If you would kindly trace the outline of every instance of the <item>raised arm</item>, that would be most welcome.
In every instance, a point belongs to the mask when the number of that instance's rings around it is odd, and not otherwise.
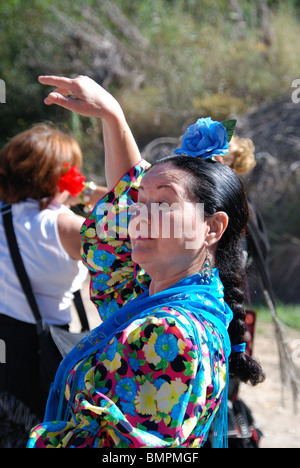
[[[87,117],[101,118],[102,122],[105,150],[105,172],[108,192],[114,187],[121,177],[140,161],[141,157],[140,153],[121,107],[115,98],[94,81],[86,76],[79,76],[74,79],[64,77],[50,76],[40,76],[39,80],[42,84],[56,87],[56,89],[48,95],[44,102],[48,105],[55,104]]]

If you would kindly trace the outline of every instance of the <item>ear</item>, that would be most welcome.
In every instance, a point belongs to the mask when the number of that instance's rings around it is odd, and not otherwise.
[[[214,159],[219,162],[223,164],[224,164],[224,158],[221,156],[214,156]]]
[[[208,247],[212,246],[218,242],[223,235],[229,223],[229,219],[228,215],[224,212],[217,212],[212,216],[206,219],[207,226],[208,228],[204,243]]]

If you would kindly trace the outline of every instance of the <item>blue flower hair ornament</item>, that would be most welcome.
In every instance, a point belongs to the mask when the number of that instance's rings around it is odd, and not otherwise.
[[[173,151],[176,155],[183,154],[204,159],[214,159],[215,156],[225,156],[229,151],[229,143],[233,135],[237,120],[227,120],[222,122],[214,121],[210,118],[202,118],[188,128],[186,132],[181,138],[181,147]]]

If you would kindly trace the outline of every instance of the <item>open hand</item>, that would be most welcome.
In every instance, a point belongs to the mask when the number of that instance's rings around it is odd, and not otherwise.
[[[122,113],[122,110],[115,98],[94,81],[86,76],[79,76],[73,79],[65,77],[51,76],[39,76],[39,83],[46,85],[54,86],[57,88],[48,95],[44,101],[48,105],[55,104],[87,117],[108,118]]]

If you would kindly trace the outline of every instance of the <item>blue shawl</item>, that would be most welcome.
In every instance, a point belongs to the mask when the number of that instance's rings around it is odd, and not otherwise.
[[[188,312],[197,320],[201,322],[205,320],[213,324],[221,339],[225,354],[227,370],[227,382],[221,405],[217,413],[214,423],[214,447],[227,446],[227,404],[228,374],[228,359],[231,352],[231,346],[227,329],[232,319],[232,311],[224,301],[223,286],[219,277],[218,269],[214,269],[211,285],[200,285],[200,278],[198,274],[186,278],[166,290],[150,296],[148,290],[116,311],[98,327],[93,330],[64,358],[59,367],[53,384],[52,384],[47,404],[44,422],[49,421],[70,420],[70,406],[74,396],[72,392],[76,386],[76,379],[85,360],[96,351],[104,351],[116,333],[125,329],[134,321],[151,315],[156,308],[167,307],[174,308],[187,318],[189,326],[182,324],[189,335],[195,339],[200,350],[199,335],[194,322],[187,313]],[[65,400],[64,391],[71,370],[81,361],[74,378],[68,405]],[[168,312],[155,310],[155,316],[166,316]],[[207,343],[210,349],[210,342]]]

